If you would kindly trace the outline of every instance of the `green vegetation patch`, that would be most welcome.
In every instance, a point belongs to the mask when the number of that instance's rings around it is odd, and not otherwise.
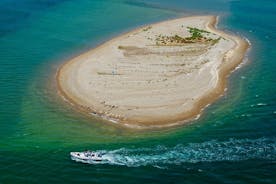
[[[187,27],[188,31],[191,35],[188,37],[182,37],[178,35],[170,36],[166,36],[158,35],[156,39],[156,45],[179,45],[189,43],[210,43],[213,45],[217,43],[218,43],[221,38],[220,36],[218,39],[214,39],[209,37],[206,37],[205,34],[209,34],[211,32],[204,30],[203,30],[196,28],[191,27]]]
[[[151,29],[152,27],[153,26],[149,26],[145,28],[144,27],[143,31],[147,31]]]
[[[205,37],[203,35],[203,33],[210,33],[210,32],[203,30],[197,28],[187,27],[189,33],[191,33],[191,39],[196,39]]]

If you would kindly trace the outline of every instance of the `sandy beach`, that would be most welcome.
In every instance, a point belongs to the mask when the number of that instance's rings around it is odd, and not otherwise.
[[[194,17],[187,17],[161,22],[143,27],[117,37],[103,44],[64,63],[57,72],[57,80],[59,93],[77,107],[86,112],[131,128],[154,128],[167,127],[185,123],[195,119],[207,105],[213,102],[223,93],[226,86],[227,76],[241,63],[248,48],[248,42],[236,36],[228,34],[216,29],[217,17],[213,16],[196,16]]]

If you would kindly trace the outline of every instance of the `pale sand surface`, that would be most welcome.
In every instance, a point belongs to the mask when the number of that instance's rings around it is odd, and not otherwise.
[[[227,75],[240,64],[248,47],[248,43],[239,37],[227,34],[215,28],[216,21],[216,17],[212,16],[198,16],[196,17],[189,17],[166,21],[137,29],[113,39],[65,63],[59,70],[57,76],[58,86],[59,90],[63,96],[78,107],[92,114],[96,114],[120,124],[135,128],[145,128],[164,127],[171,126],[189,121],[197,116],[205,106],[217,99],[224,92]],[[178,35],[182,37],[188,37],[190,34],[187,27],[193,27],[209,31],[206,37],[214,39],[222,37],[216,44],[212,44],[203,42],[179,44],[161,45],[156,45],[156,39],[159,34],[169,36]]]

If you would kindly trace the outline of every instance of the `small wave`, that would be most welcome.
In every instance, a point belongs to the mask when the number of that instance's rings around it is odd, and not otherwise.
[[[258,107],[267,106],[269,104],[263,103],[259,103],[251,105],[251,107]]]
[[[75,160],[77,161],[92,164],[99,164],[122,165],[130,167],[148,166],[148,165],[159,168],[157,167],[163,168],[169,165],[179,165],[183,163],[213,162],[226,161],[237,161],[255,159],[272,160],[272,161],[276,160],[276,138],[261,138],[257,139],[230,139],[227,141],[221,142],[214,140],[201,143],[192,143],[185,145],[180,144],[173,147],[168,147],[159,145],[153,148],[135,148],[131,149],[127,148],[123,148],[109,151],[107,150],[100,150],[96,152],[105,154],[106,161],[101,162],[86,161],[80,160]]]
[[[251,117],[253,115],[249,114],[242,114],[241,117]]]

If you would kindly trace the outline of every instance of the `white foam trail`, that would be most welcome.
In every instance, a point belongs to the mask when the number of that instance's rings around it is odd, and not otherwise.
[[[105,154],[106,160],[102,162],[98,162],[77,160],[75,161],[92,164],[99,164],[122,165],[130,167],[134,167],[145,166],[150,165],[150,166],[163,168],[169,165],[178,165],[184,163],[212,162],[227,161],[237,161],[253,159],[276,160],[276,138],[260,138],[258,139],[231,139],[227,141],[220,142],[215,140],[210,141],[201,143],[193,143],[186,145],[180,144],[174,147],[158,146],[151,148],[137,148],[133,149],[123,148],[115,150],[109,151],[105,150],[101,150],[97,151]]]

